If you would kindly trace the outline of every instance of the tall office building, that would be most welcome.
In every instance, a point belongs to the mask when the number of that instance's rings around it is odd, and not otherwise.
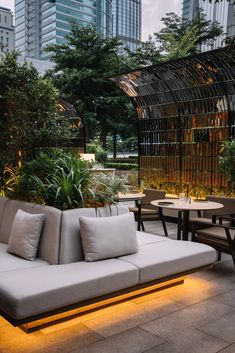
[[[220,36],[214,41],[208,44],[202,45],[201,50],[204,51],[215,49],[223,45],[223,42],[226,36],[231,36],[235,35],[235,9],[234,0],[226,1],[218,1],[220,2],[213,1],[209,2],[208,0],[183,0],[182,16],[186,19],[192,20],[200,7],[206,16],[206,19],[214,22],[217,21],[222,27],[224,34]]]
[[[15,44],[16,48],[23,56],[41,59],[48,59],[51,55],[44,52],[44,48],[49,44],[62,43],[66,41],[64,37],[70,30],[70,20],[72,19],[82,25],[94,24],[98,32],[107,37],[112,35],[112,0],[15,0],[15,27],[16,25]]]
[[[235,8],[234,1],[232,2],[230,1],[228,9],[228,13],[227,28],[227,36],[230,37],[234,36],[235,34]]]
[[[5,53],[13,50],[14,48],[14,41],[15,41],[14,37],[15,33],[14,34],[13,18],[13,14],[10,9],[3,7],[0,6],[0,56],[1,56]]]
[[[141,9],[141,0],[113,0],[112,3],[113,27],[113,36],[117,36],[119,38],[124,41],[124,43],[128,46],[130,50],[135,51],[138,47],[140,43],[141,39],[142,12]]]

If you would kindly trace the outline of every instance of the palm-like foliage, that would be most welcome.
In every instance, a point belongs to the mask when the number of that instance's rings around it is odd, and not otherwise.
[[[105,175],[98,176],[93,173],[88,162],[81,159],[77,156],[69,153],[65,153],[57,150],[54,154],[49,155],[42,153],[34,160],[25,164],[23,172],[20,175],[19,187],[16,193],[16,198],[20,198],[28,201],[40,203],[56,207],[62,210],[80,207],[96,207],[114,203],[117,192],[123,192],[124,188],[121,180],[117,178],[115,179]]]
[[[14,191],[15,186],[16,186],[18,181],[18,177],[17,168],[10,167],[6,166],[3,170],[2,174],[0,177],[0,196],[4,196],[8,195]]]

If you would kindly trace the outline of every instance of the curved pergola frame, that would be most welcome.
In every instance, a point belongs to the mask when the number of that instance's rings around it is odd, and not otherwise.
[[[221,143],[234,137],[235,133],[235,51],[234,47],[227,47],[177,60],[134,70],[134,71],[111,78],[132,100],[136,108],[139,132],[139,162],[141,178],[152,180],[159,188],[165,183],[173,183],[177,189],[187,183],[196,188],[200,185],[204,188],[215,189],[227,186],[224,175],[219,169],[219,156]]]
[[[67,119],[68,119],[71,132],[71,136],[69,144],[70,149],[74,149],[78,152],[80,153],[84,153],[86,148],[85,133],[85,126],[83,121],[82,118],[73,105],[63,98],[59,96],[58,96],[56,100],[56,103],[59,114],[63,116]]]

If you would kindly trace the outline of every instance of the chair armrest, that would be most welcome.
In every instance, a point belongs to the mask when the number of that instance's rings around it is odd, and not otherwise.
[[[211,226],[215,226],[221,228],[235,230],[235,226],[226,225],[215,223],[217,224],[211,223]],[[205,226],[205,228],[208,227],[208,223],[206,222],[200,221],[200,225]],[[235,220],[235,218],[232,219]],[[196,222],[195,220],[194,222]]]
[[[219,219],[219,224],[222,225],[222,221],[225,220],[231,221],[232,226],[233,225],[233,221],[235,221],[235,217],[231,216],[230,217],[228,216],[220,216]]]
[[[230,230],[235,230],[235,227],[223,225],[221,224],[217,224],[214,226],[221,228],[223,228],[225,231],[225,235],[226,233],[227,240],[230,246],[234,249],[235,245],[235,235],[233,240],[230,233]],[[196,230],[193,234],[193,238],[195,239],[195,235],[197,232]],[[199,229],[198,231],[200,231]]]
[[[234,219],[233,216],[235,217],[235,214],[235,213],[231,213],[225,212],[227,213],[223,213],[212,215],[212,223],[216,223],[218,219],[220,224],[221,224],[220,221],[221,223],[220,219],[223,220],[224,218],[224,220],[228,219],[225,217],[231,217],[235,220],[235,218]]]
[[[211,216],[213,217],[217,218],[216,219],[220,217],[235,217],[235,213],[231,212],[232,213],[229,212],[225,212],[227,213],[221,213]]]

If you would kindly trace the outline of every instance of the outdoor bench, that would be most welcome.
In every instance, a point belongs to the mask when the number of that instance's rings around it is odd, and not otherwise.
[[[75,209],[63,211],[50,207],[0,197],[0,314],[12,324],[18,326],[71,309],[96,302],[128,292],[134,295],[137,290],[159,283],[163,286],[169,285],[169,280],[175,279],[182,284],[182,276],[211,265],[216,261],[216,251],[211,247],[204,244],[175,240],[142,232],[136,232],[138,247],[138,252],[127,255],[95,261],[85,261],[80,231],[79,219],[81,216],[98,217],[120,216],[129,213],[128,208],[122,204],[97,209],[87,208]],[[36,259],[32,262],[7,252],[9,238],[16,213],[19,209],[25,212],[36,215],[41,214],[46,215],[38,246]]]

